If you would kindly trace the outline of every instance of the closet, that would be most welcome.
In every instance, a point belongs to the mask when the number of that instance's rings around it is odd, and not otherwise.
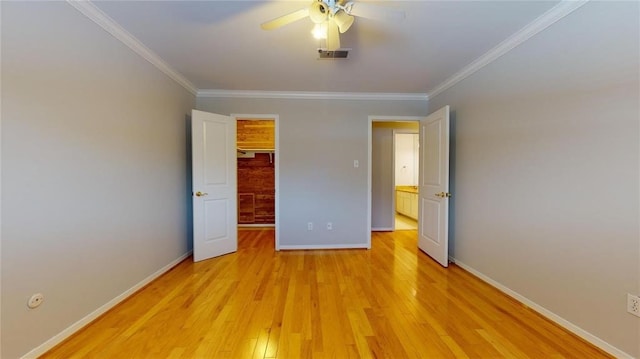
[[[238,225],[243,226],[262,226],[275,224],[275,121],[271,119],[237,119],[237,162],[238,204]]]

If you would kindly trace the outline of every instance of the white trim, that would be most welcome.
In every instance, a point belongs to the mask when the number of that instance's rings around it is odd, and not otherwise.
[[[367,222],[366,242],[367,248],[370,249],[371,247],[372,218],[372,132],[373,120],[372,116],[368,116],[368,126],[367,130],[368,132],[367,171],[367,209],[366,213],[367,217],[366,220]]]
[[[592,334],[565,319],[522,295],[516,292],[496,281],[467,265],[451,257],[449,259],[459,267],[465,270],[509,296],[513,298],[569,331],[601,349],[617,358],[624,358],[633,359],[633,356],[630,355]]]
[[[237,90],[207,89],[197,90],[197,97],[206,98],[245,98],[268,99],[297,99],[320,100],[369,100],[378,101],[382,100],[411,101],[427,101],[427,95],[423,93],[365,93],[343,92],[314,92],[292,91],[259,91]]]
[[[278,114],[231,114],[230,116],[236,120],[245,118],[248,119],[265,119],[274,120],[275,130],[275,150],[274,154],[275,166],[274,170],[275,192],[275,206],[274,210],[275,220],[275,250],[277,251],[281,250],[280,245],[280,198],[280,147],[279,143],[280,139],[279,131],[280,127]]]
[[[481,56],[436,87],[427,94],[427,98],[433,98],[497,59],[519,45],[579,8],[587,3],[589,0],[563,0],[555,6],[493,48]]]
[[[394,232],[396,229],[396,220],[397,210],[397,203],[396,199],[397,195],[396,190],[396,138],[397,130],[392,128],[391,130],[392,134],[391,135],[392,139],[391,154],[392,159],[391,164],[392,179],[391,183],[392,183],[391,187],[392,193],[392,204],[390,210],[390,214],[393,225]]]
[[[396,188],[396,130],[392,128],[391,133],[392,139],[391,156],[392,160],[391,161],[391,169],[392,175],[391,188],[392,194],[391,209],[389,207],[392,226],[394,231],[396,230],[396,218],[397,206],[396,195],[397,197]],[[419,128],[419,121],[418,126]]]
[[[156,54],[118,24],[101,10],[89,1],[83,1],[67,0],[68,3],[145,59],[197,97],[218,97],[276,99],[348,100],[368,100],[425,101],[438,95],[524,42],[587,3],[590,0],[564,0],[514,34],[449,78],[428,93],[368,93],[334,92],[271,91],[227,90],[215,89],[203,89],[199,90],[181,74],[172,68]]]
[[[370,122],[400,122],[419,121],[427,116],[385,116],[371,115],[370,114],[369,119],[373,121]]]
[[[135,293],[189,257],[193,253],[190,251],[178,258],[144,279],[132,287],[73,324],[45,342],[24,355],[22,359],[31,358],[37,358],[81,329]]]
[[[2,148],[1,144],[2,120],[2,101],[0,101],[0,229],[2,229],[2,215],[1,211],[2,205],[2,195],[1,191],[2,185],[1,186],[2,170],[1,157]],[[1,267],[2,259],[2,231],[0,230],[0,294],[2,293],[2,265]],[[0,70],[2,67],[2,40],[0,35]],[[0,95],[2,92],[2,71],[0,71]],[[0,311],[0,333],[2,333],[2,329],[1,310]],[[0,337],[0,357],[2,354],[2,341]],[[2,6],[0,3],[0,23],[2,18]],[[2,308],[2,302],[1,297],[3,296],[0,295],[0,308]]]
[[[337,244],[315,245],[280,245],[279,250],[317,250],[340,249],[368,249],[371,247],[366,244],[352,244],[354,245],[346,244]]]
[[[372,230],[370,231],[375,232],[389,232],[394,231],[394,228],[392,227],[374,227],[370,229]]]
[[[175,70],[159,56],[123,28],[114,20],[92,3],[89,1],[83,1],[67,0],[67,3],[72,6],[80,12],[105,30],[132,50],[179,84],[192,94],[196,95],[198,91],[196,87],[180,73]]]

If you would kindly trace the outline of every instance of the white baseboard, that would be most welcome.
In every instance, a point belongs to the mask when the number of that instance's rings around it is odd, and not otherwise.
[[[317,245],[280,245],[280,250],[312,250],[335,249],[367,249],[369,248],[366,243],[362,244],[355,244],[351,245],[347,244],[339,244]]]
[[[387,232],[394,231],[394,228],[392,227],[374,227],[376,228],[372,228],[371,231],[383,231]]]
[[[576,335],[617,358],[624,359],[633,359],[634,357],[581,328],[538,304],[485,275],[471,267],[450,256],[450,261],[454,263],[458,266],[511,297],[524,304],[538,313]]]
[[[24,355],[21,359],[27,359],[36,358],[42,355],[99,317],[157,278],[171,269],[191,255],[192,251],[188,252],[178,258],[144,279],[129,289],[108,302],[45,342]]]

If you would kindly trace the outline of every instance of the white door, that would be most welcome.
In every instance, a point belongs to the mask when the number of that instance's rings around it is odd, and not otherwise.
[[[418,247],[446,268],[448,265],[448,208],[450,195],[449,190],[449,106],[445,106],[424,119],[420,121],[420,151],[421,161],[419,179],[419,234]]]
[[[193,218],[193,244],[194,262],[237,251],[237,193],[236,122],[232,117],[192,110],[192,174]]]

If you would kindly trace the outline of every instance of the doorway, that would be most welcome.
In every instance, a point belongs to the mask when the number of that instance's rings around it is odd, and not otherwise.
[[[227,116],[193,109],[191,115],[191,134],[190,139],[192,159],[191,169],[193,217],[193,245],[194,261],[199,261],[238,251],[238,214],[237,155],[242,152],[247,153],[246,149],[237,147],[237,129],[238,119],[260,119],[273,121],[273,149],[269,148],[270,160],[273,165],[273,218],[275,230],[275,249],[279,251],[278,218],[279,202],[277,192],[279,182],[278,139],[278,115],[235,115]],[[265,149],[256,147],[251,150]]]
[[[395,201],[394,204],[394,230],[417,230],[418,226],[418,188],[419,160],[419,129],[418,122],[415,121],[411,122],[389,122],[393,127],[393,167],[392,165],[394,183],[393,188]],[[375,124],[385,124],[384,122],[380,122]]]
[[[419,121],[424,117],[402,116],[369,116],[369,186],[370,190],[369,203],[369,230],[374,231],[390,231],[408,229],[417,230],[418,220],[418,166],[420,162],[419,147]],[[396,146],[401,153],[396,156]],[[398,174],[402,178],[395,178]],[[414,133],[416,136],[414,144]]]
[[[372,206],[374,194],[384,200],[385,196],[378,196],[377,191],[388,191],[388,187],[385,183],[384,178],[388,178],[390,171],[380,171],[379,163],[385,162],[379,159],[374,163],[378,166],[373,167],[372,158],[377,153],[384,153],[379,145],[373,146],[374,130],[374,122],[419,121],[419,160],[418,229],[418,248],[427,254],[444,267],[448,267],[449,259],[449,201],[452,195],[449,191],[450,106],[446,105],[425,117],[395,117],[369,116],[368,141],[368,202],[367,221],[369,231],[376,230],[385,230],[371,226],[374,221]],[[378,209],[384,207],[377,203],[377,212],[384,213],[388,211]],[[368,236],[368,247],[371,248],[371,236]],[[373,187],[373,178],[377,178],[377,184]]]
[[[278,116],[261,114],[232,114],[236,121],[237,127],[237,136],[236,140],[237,152],[237,169],[238,229],[277,228],[278,201],[277,194],[279,166],[278,155]],[[279,249],[278,234],[276,230],[276,250]]]

